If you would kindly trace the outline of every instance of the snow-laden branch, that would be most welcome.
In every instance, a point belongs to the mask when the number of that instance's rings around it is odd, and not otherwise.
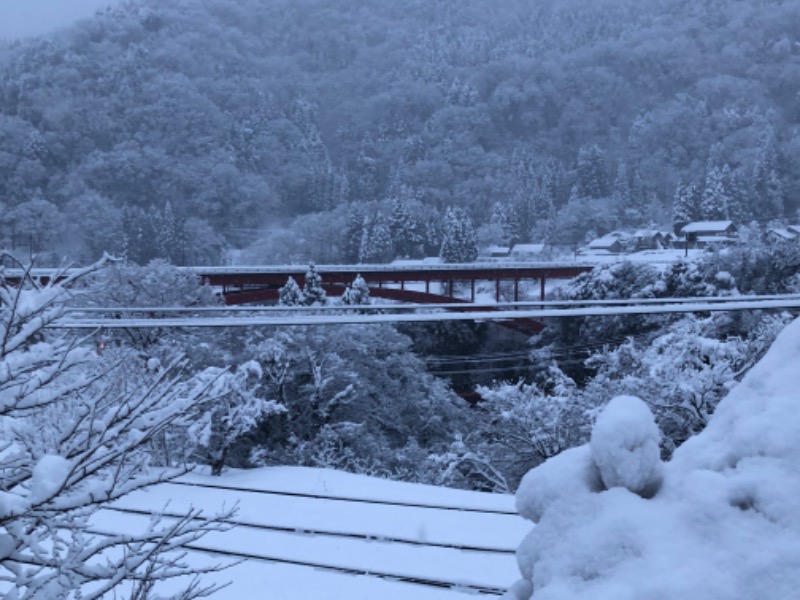
[[[61,273],[42,284],[27,270],[18,287],[12,288],[0,277],[0,439],[4,440],[0,451],[0,590],[20,599],[54,598],[77,594],[84,599],[103,597],[126,584],[134,597],[147,598],[161,580],[191,576],[199,572],[185,561],[185,547],[209,531],[223,531],[233,511],[207,516],[193,510],[179,519],[154,518],[145,530],[124,535],[93,531],[90,526],[95,511],[137,489],[174,478],[187,469],[152,470],[148,447],[156,436],[217,393],[214,380],[184,381],[184,361],[177,359],[156,372],[139,368],[136,380],[123,382],[120,372],[127,361],[140,360],[132,355],[98,356],[84,339],[74,339],[44,330],[62,311],[71,288],[81,277],[102,267],[111,260],[108,256],[92,267]],[[203,597],[218,588],[193,580],[179,596],[185,599]],[[218,571],[218,565],[200,571]]]

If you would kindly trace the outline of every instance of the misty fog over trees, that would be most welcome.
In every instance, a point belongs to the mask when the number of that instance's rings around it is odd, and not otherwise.
[[[458,226],[482,243],[545,242],[570,246],[618,227],[671,226],[674,218],[731,218],[741,223],[794,217],[800,185],[800,114],[798,104],[800,5],[783,0],[663,0],[545,1],[423,0],[364,2],[353,0],[174,0],[128,2],[54,37],[11,45],[0,52],[0,244],[17,251],[52,251],[88,262],[108,250],[143,264],[158,256],[179,264],[220,262],[227,248],[250,248],[250,257],[267,262],[296,260],[381,262],[399,256],[436,255]]]

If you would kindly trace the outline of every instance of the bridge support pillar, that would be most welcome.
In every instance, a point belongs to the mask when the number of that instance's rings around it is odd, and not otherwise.
[[[447,283],[448,291],[448,296],[451,298],[455,297],[454,296],[454,282],[451,278]]]
[[[540,297],[541,301],[545,301],[545,287],[546,279],[543,275],[540,280]]]
[[[519,279],[515,277],[514,282],[514,302],[518,302],[519,300]]]
[[[425,282],[425,292],[426,294],[430,293],[430,281],[426,279]]]
[[[496,302],[499,303],[500,301],[500,278],[496,279],[496,292],[495,296],[496,298]]]
[[[470,300],[473,304],[475,301],[475,290],[476,286],[475,279],[471,279],[471,291]]]

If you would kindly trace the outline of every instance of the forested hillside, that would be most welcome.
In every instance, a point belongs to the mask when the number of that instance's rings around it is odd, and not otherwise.
[[[379,260],[437,252],[453,223],[473,223],[480,241],[542,241],[570,245],[620,226],[671,225],[677,189],[676,216],[766,221],[795,215],[800,189],[800,40],[800,3],[788,0],[558,0],[407,0],[403,2],[344,0],[148,0],[127,3],[52,38],[16,44],[0,54],[0,244],[16,249],[55,250],[87,261],[107,249],[142,263],[159,256],[177,263],[218,262],[225,248],[255,246],[252,255],[261,260]]]

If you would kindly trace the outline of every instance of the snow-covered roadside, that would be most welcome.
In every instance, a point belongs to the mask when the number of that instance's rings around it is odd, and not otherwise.
[[[529,473],[520,488],[517,501],[522,513],[538,523],[517,551],[523,579],[507,597],[527,600],[534,590],[536,600],[676,598],[789,600],[798,597],[800,578],[800,398],[800,319],[786,328],[763,359],[720,404],[707,429],[677,450],[671,462],[661,467],[648,450],[653,440],[644,418],[616,418],[636,410],[614,410],[616,417],[597,422],[611,430],[593,434],[592,444],[568,451]],[[607,449],[609,438],[619,440],[619,447]]]

